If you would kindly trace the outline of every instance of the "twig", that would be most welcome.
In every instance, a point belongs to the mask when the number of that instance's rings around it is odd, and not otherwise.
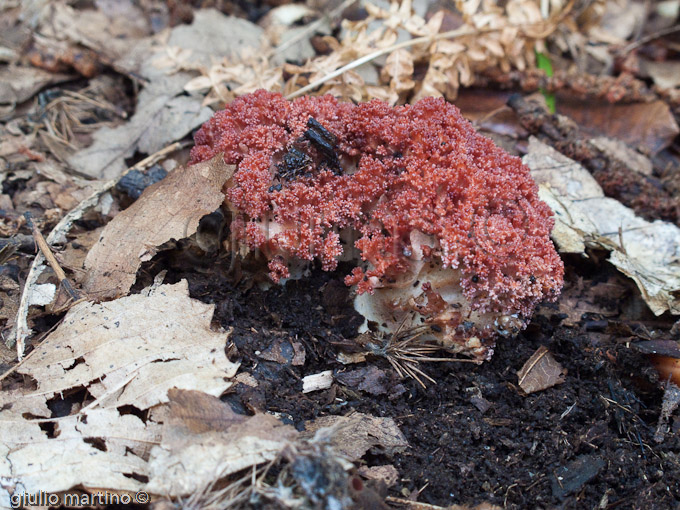
[[[680,24],[676,24],[648,35],[642,38],[627,45],[617,52],[620,55],[624,55],[637,48],[645,44],[654,40],[673,33],[680,31]]]
[[[77,206],[64,216],[47,237],[46,241],[48,245],[64,241],[66,234],[70,229],[73,223],[82,217],[89,210],[98,204],[100,197],[113,188],[122,177],[134,170],[139,170],[149,167],[169,154],[188,145],[188,142],[176,142],[167,146],[137,163],[128,169],[115,179],[110,180],[105,183]],[[16,345],[18,361],[22,361],[26,341],[32,332],[28,325],[27,321],[29,306],[29,296],[32,288],[45,268],[43,255],[39,252],[34,259],[28,274],[24,287],[16,319]]]
[[[27,226],[31,229],[35,241],[40,251],[49,264],[52,268],[60,284],[69,295],[73,301],[78,301],[80,297],[79,293],[74,289],[63,270],[59,264],[42,234],[33,222],[30,212],[26,212],[24,215],[27,221]]]

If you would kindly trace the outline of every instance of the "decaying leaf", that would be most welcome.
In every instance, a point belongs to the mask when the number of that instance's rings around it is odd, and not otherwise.
[[[27,100],[44,87],[50,84],[62,82],[69,79],[70,75],[52,73],[34,68],[14,66],[9,66],[0,68],[0,105],[9,105],[13,106]]]
[[[669,61],[659,62],[641,59],[640,63],[641,71],[652,78],[659,89],[671,89],[680,86],[680,63],[676,61]]]
[[[126,168],[125,158],[133,156],[137,150],[149,153],[155,152],[171,142],[180,139],[212,116],[212,111],[202,106],[199,100],[184,96],[172,97],[181,90],[181,86],[169,87],[169,91],[159,91],[150,86],[139,95],[137,111],[126,124],[114,127],[105,126],[96,131],[91,145],[68,158],[68,163],[81,174],[100,179],[112,179],[118,177]]]
[[[182,95],[185,85],[194,78],[196,69],[209,66],[216,59],[224,57],[235,57],[246,48],[259,46],[262,29],[246,20],[227,16],[214,9],[197,10],[192,25],[179,25],[166,34],[167,39],[159,35],[138,40],[128,52],[115,50],[111,55],[117,68],[124,69],[130,73],[144,78],[147,82],[138,97],[135,113],[125,125],[102,128],[95,133],[93,143],[69,158],[69,164],[81,173],[96,178],[113,179],[125,170],[125,158],[133,156],[136,151],[154,153],[169,143],[180,139],[211,117],[213,112],[202,104],[204,98],[194,95],[188,96]],[[73,38],[80,38],[96,47],[98,43],[89,32],[85,35],[81,29]]]
[[[653,166],[649,158],[633,149],[623,141],[616,139],[604,137],[592,138],[592,144],[609,156],[618,160],[633,170],[644,175],[650,176],[653,172]]]
[[[15,415],[8,411],[0,412],[0,473],[0,505],[9,509],[10,496],[13,492],[35,494],[40,491],[59,492],[68,490],[78,486],[88,489],[108,489],[128,491],[140,490],[144,485],[134,477],[146,476],[146,463],[142,457],[144,450],[156,440],[157,425],[145,424],[135,415],[120,416],[116,410],[91,410],[85,423],[81,416],[70,416],[56,422],[55,437],[50,439],[37,423]],[[94,437],[101,441],[105,448],[98,448],[85,440]],[[55,458],[59,460],[58,469],[53,469]]]
[[[161,444],[152,449],[149,461],[149,481],[147,488],[148,492],[174,497],[193,493],[229,474],[272,460],[298,435],[292,426],[283,424],[273,416],[262,414],[247,417],[235,415],[229,406],[215,397],[210,398],[197,392],[175,391],[170,393],[171,400],[169,418],[163,427]]]
[[[572,100],[563,100],[558,103],[558,112],[569,117],[582,127],[588,130],[618,139],[647,154],[654,155],[671,144],[680,131],[679,127],[668,105],[663,101],[659,100],[647,103],[615,104],[590,100],[586,103],[582,101]]]
[[[650,222],[636,216],[634,212],[614,199],[605,197],[600,187],[590,173],[577,163],[532,137],[529,146],[529,151],[524,160],[531,170],[535,181],[539,184],[539,195],[555,212],[555,226],[552,236],[562,253],[584,253],[586,245],[611,251],[609,261],[622,272],[634,280],[651,310],[658,316],[667,310],[674,314],[680,314],[680,228],[670,223],[658,220]]]
[[[368,467],[369,466],[361,466],[358,471],[360,475],[370,480],[376,480],[384,482],[387,487],[394,485],[397,481],[399,477],[399,471],[391,464],[389,465],[384,465]]]
[[[564,382],[566,372],[545,346],[541,346],[536,351],[529,359],[518,373],[518,384],[523,391],[528,394],[543,390]]]
[[[388,56],[382,70],[383,79],[389,83],[392,90],[398,93],[404,92],[412,89],[416,85],[412,78],[414,70],[414,64],[413,57],[406,49],[401,49],[395,51]]]
[[[356,460],[360,458],[370,449],[375,447],[389,454],[401,451],[408,447],[408,442],[392,418],[376,417],[361,413],[355,413],[349,416],[325,416],[306,423],[304,438],[323,428],[330,428],[334,430],[331,437],[331,443],[335,451],[345,456],[351,460]]]
[[[164,179],[146,189],[140,198],[127,209],[119,214],[104,228],[98,241],[89,252],[84,265],[89,274],[84,287],[90,295],[102,299],[125,295],[134,282],[136,273],[142,262],[151,259],[162,244],[172,239],[182,239],[194,234],[201,218],[217,209],[224,200],[221,188],[233,173],[234,167],[225,164],[222,157],[218,156],[212,160],[185,168],[177,168]]]
[[[37,381],[38,387],[34,394],[50,397],[75,388],[85,387],[96,398],[100,407],[117,407],[123,405],[133,405],[139,409],[145,409],[167,400],[167,391],[171,388],[200,389],[208,394],[220,395],[232,384],[228,379],[235,375],[238,365],[227,360],[224,349],[229,333],[211,331],[210,324],[214,307],[188,298],[188,283],[183,280],[176,285],[161,285],[148,295],[139,294],[100,304],[85,302],[77,304],[69,310],[62,323],[41,345],[39,349],[18,368],[19,372],[28,375]]]

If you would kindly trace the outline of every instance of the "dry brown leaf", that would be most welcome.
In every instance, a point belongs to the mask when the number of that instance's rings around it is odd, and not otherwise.
[[[518,373],[518,383],[521,389],[527,394],[529,394],[549,388],[565,381],[566,370],[557,362],[549,351],[545,346],[541,346],[536,351],[527,361]]]
[[[408,447],[408,442],[392,418],[376,417],[361,413],[355,413],[347,417],[339,416],[326,416],[318,418],[305,424],[306,431],[304,436],[308,437],[323,428],[329,428],[333,430],[331,437],[331,444],[336,452],[352,460],[360,459],[369,449],[376,447],[389,455],[403,450]]]
[[[396,483],[399,477],[399,471],[392,465],[382,465],[378,466],[362,466],[358,469],[358,473],[365,478],[371,480],[383,481],[387,487],[390,487]]]
[[[249,417],[236,417],[227,404],[214,397],[197,396],[196,392],[178,392],[172,394],[169,417],[163,428],[161,444],[152,449],[149,461],[149,481],[146,490],[152,493],[175,497],[193,493],[229,474],[272,460],[298,435],[292,426],[283,424],[273,416],[260,414]],[[220,417],[227,417],[227,423],[220,423]],[[203,405],[207,407],[207,411],[202,410]]]
[[[557,109],[558,113],[568,116],[582,127],[593,132],[603,134],[608,137],[618,139],[647,154],[654,155],[671,144],[680,131],[677,123],[666,102],[660,100],[648,103],[614,104],[599,102],[589,99],[587,103],[581,101],[564,99],[557,102]]]
[[[603,191],[589,172],[577,163],[535,139],[531,137],[528,153],[523,160],[531,170],[532,176],[539,186],[539,194],[555,213],[555,226],[551,235],[562,253],[584,253],[586,245],[611,251],[609,261],[622,272],[634,280],[641,292],[643,299],[657,316],[668,310],[674,314],[680,314],[680,229],[676,225],[658,220],[650,222],[636,216],[634,212],[617,201],[604,196]]]
[[[162,285],[148,294],[138,294],[102,304],[78,303],[69,310],[62,323],[17,370],[21,373],[28,375],[37,381],[38,387],[34,395],[43,395],[48,398],[74,388],[86,387],[101,407],[132,405],[140,409],[145,409],[167,400],[167,391],[171,388],[200,389],[206,393],[220,395],[232,384],[228,379],[235,375],[238,365],[227,360],[224,349],[229,333],[211,331],[210,324],[214,307],[188,298],[188,283],[184,280],[174,285]]]
[[[389,83],[391,89],[398,93],[398,94],[410,90],[415,86],[415,82],[413,81],[414,63],[412,54],[405,49],[400,49],[393,52],[388,56],[381,72],[382,79]]]
[[[233,425],[247,420],[247,416],[236,414],[230,406],[214,396],[199,391],[174,388],[168,391],[169,405],[169,421],[177,426],[183,425],[190,434],[199,434],[211,431],[226,431]]]
[[[225,199],[221,188],[233,173],[234,167],[225,164],[220,154],[212,160],[184,168],[177,168],[164,179],[146,189],[140,198],[127,209],[116,216],[103,230],[99,240],[90,251],[85,261],[85,267],[88,272],[85,288],[88,293],[98,299],[103,299],[126,295],[135,280],[136,273],[142,262],[153,258],[159,246],[172,239],[180,240],[194,234],[202,217],[215,211]]]

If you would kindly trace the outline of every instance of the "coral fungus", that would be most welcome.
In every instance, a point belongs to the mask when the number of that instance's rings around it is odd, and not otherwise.
[[[527,167],[475,131],[455,107],[440,99],[426,98],[413,105],[394,107],[377,100],[361,104],[342,103],[329,96],[300,98],[291,103],[275,93],[260,91],[236,99],[197,132],[190,162],[195,163],[223,153],[225,161],[239,168],[225,187],[225,202],[234,214],[232,233],[243,246],[266,254],[273,281],[290,276],[289,270],[294,261],[319,259],[324,270],[335,270],[340,257],[355,258],[358,264],[345,281],[357,289],[357,309],[384,330],[394,329],[407,318],[409,327],[423,326],[447,348],[482,359],[491,355],[494,335],[513,335],[523,327],[539,301],[556,299],[563,281],[563,265],[548,236],[554,223],[548,206],[539,199]]]

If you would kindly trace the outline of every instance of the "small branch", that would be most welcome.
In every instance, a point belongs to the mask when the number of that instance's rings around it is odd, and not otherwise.
[[[40,251],[49,264],[52,268],[60,284],[69,295],[73,301],[78,301],[80,297],[79,293],[74,289],[63,270],[56,259],[49,246],[42,234],[33,222],[30,212],[25,212],[24,217],[26,218],[28,227],[32,230],[33,237]]]
[[[617,52],[620,55],[626,55],[631,51],[645,44],[654,40],[676,32],[680,32],[680,24],[676,24],[648,35],[642,38],[627,45]]]

